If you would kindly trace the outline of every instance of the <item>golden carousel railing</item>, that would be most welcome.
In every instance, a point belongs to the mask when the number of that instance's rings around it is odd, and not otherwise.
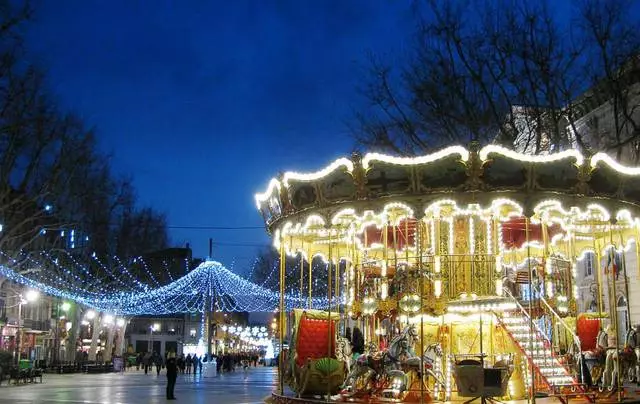
[[[451,299],[457,299],[462,293],[471,294],[475,294],[479,296],[489,296],[496,295],[495,286],[495,256],[488,254],[454,254],[441,256],[441,269],[443,277],[443,295]]]

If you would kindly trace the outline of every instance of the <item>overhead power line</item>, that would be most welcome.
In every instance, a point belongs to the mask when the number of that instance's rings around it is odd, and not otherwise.
[[[166,228],[171,229],[180,229],[201,230],[245,230],[264,229],[264,226],[179,226],[167,225]]]

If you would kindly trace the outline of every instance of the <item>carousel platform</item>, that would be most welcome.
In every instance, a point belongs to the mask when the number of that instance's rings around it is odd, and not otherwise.
[[[605,404],[622,403],[628,404],[633,403],[640,403],[640,387],[625,387],[622,400],[618,400],[615,393],[594,391],[595,402],[584,397],[536,397],[535,402],[539,404],[560,403],[601,403]],[[352,403],[356,404],[397,403],[401,402],[412,403],[418,403],[421,401],[400,401],[392,399],[351,399],[329,400],[318,398],[297,398],[292,395],[281,395],[274,393],[264,400],[266,404],[301,404],[306,403],[310,404],[333,403]],[[432,402],[446,404],[461,404],[467,402],[466,400],[444,401],[430,401],[425,399],[425,403]],[[532,402],[525,399],[523,400],[515,400],[495,401],[506,404],[524,404]]]

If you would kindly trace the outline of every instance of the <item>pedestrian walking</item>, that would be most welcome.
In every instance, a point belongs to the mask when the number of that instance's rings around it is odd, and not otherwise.
[[[147,352],[143,358],[143,362],[144,370],[145,374],[148,374],[148,372],[151,366],[152,366],[152,362],[151,361],[152,357],[150,352]]]
[[[169,400],[176,400],[174,392],[177,376],[177,372],[178,372],[176,360],[175,353],[172,352],[168,355],[166,363],[167,375],[167,379],[166,398]]]
[[[188,354],[185,360],[186,368],[186,373],[189,374],[191,373],[191,368],[193,363],[191,355],[192,354]]]
[[[154,363],[156,367],[157,375],[159,376],[161,369],[163,365],[163,361],[162,356],[156,353],[154,353],[155,357],[154,359]]]

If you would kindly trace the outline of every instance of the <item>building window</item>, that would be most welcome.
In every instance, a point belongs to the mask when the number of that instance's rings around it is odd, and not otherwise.
[[[190,336],[192,337],[196,337],[196,329],[191,329],[190,332]]]
[[[595,262],[595,255],[593,252],[589,252],[587,253],[586,253],[584,261],[585,265],[585,277],[593,276],[594,272]]]

